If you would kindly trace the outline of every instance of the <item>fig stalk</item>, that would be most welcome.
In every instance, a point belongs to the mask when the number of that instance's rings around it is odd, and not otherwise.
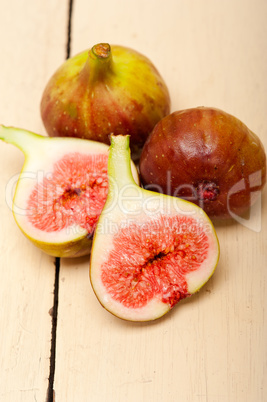
[[[34,153],[36,156],[36,150],[38,150],[38,145],[39,137],[33,133],[29,131],[12,127],[7,127],[3,125],[0,125],[0,139],[7,143],[12,144],[19,148],[27,158],[28,154],[33,156],[33,148],[35,149]],[[36,147],[34,148],[33,145],[36,141]],[[41,138],[45,140],[45,137],[41,137]],[[40,146],[40,150],[43,148],[39,145]]]
[[[92,47],[89,52],[87,60],[81,72],[81,79],[85,81],[89,89],[96,82],[104,82],[107,77],[111,74],[113,74],[113,61],[112,56],[111,49],[109,44],[99,44]]]
[[[135,183],[131,175],[131,168],[129,163],[130,159],[130,145],[129,136],[121,136],[121,141],[117,143],[112,135],[111,137],[111,141],[109,157],[108,161],[109,179],[109,185],[110,191],[114,191],[114,187],[116,184],[116,188],[121,189],[126,185],[130,185],[130,181],[132,178],[132,182],[135,186]],[[125,168],[121,169],[122,165]]]

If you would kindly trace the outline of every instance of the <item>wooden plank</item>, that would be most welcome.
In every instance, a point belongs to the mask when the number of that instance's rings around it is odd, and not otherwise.
[[[50,361],[51,335],[51,314],[50,310],[53,306],[53,298],[55,271],[54,260],[37,249],[25,238],[16,225],[11,212],[11,201],[15,183],[22,166],[24,158],[22,153],[14,147],[0,142],[0,149],[0,202],[1,220],[0,243],[0,267],[1,271],[0,292],[0,364],[1,368],[0,381],[0,400],[4,402],[25,401],[45,401],[47,393]],[[24,128],[44,134],[39,111],[40,98],[45,84],[51,72],[65,57],[65,51],[67,20],[67,3],[59,0],[54,1],[29,0],[25,2],[10,0],[0,4],[1,21],[0,26],[1,69],[0,82],[0,123]]]
[[[179,401],[188,402],[236,402],[267,401],[266,366],[267,359],[266,296],[266,274],[267,214],[265,189],[261,198],[262,208],[255,211],[253,220],[216,225],[221,246],[221,258],[216,273],[200,293],[176,307],[169,315],[153,323],[127,323],[112,316],[101,308],[94,295],[89,282],[89,259],[61,260],[55,383],[56,402],[89,401],[129,402],[138,401],[169,402]],[[267,149],[267,134],[265,125],[267,100],[266,56],[267,38],[266,26],[267,4],[262,0],[227,0],[223,2],[208,0],[170,0],[164,3],[160,0],[146,1],[104,1],[93,4],[84,0],[75,0],[72,35],[72,55],[99,42],[109,42],[129,46],[146,54],[155,63],[170,88],[173,110],[202,105],[219,107],[237,116],[258,134]]]

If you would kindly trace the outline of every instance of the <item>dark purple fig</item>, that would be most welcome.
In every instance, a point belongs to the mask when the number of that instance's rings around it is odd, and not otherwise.
[[[266,181],[266,155],[261,141],[248,127],[235,117],[219,109],[204,107],[199,107],[175,112],[162,119],[156,126],[146,142],[141,155],[140,164],[140,171],[142,183],[146,188],[184,198],[202,207],[211,218],[228,218],[244,214],[256,200]]]

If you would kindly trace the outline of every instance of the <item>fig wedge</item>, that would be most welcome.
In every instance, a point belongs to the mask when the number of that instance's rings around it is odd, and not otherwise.
[[[90,265],[90,278],[93,289],[99,301],[105,309],[119,318],[132,321],[147,321],[157,319],[169,311],[181,300],[190,296],[199,290],[208,280],[215,270],[219,257],[219,244],[215,230],[211,222],[203,210],[194,204],[184,200],[146,190],[136,185],[132,176],[130,165],[130,159],[129,136],[111,136],[111,144],[108,162],[108,173],[109,187],[107,199],[97,224],[93,241]]]
[[[16,189],[12,205],[13,215],[19,227],[27,238],[46,253],[58,257],[76,257],[85,255],[90,253],[93,234],[95,226],[107,197],[108,187],[107,173],[108,145],[88,140],[69,138],[53,138],[41,136],[29,131],[11,127],[0,126],[0,139],[21,149],[25,155],[25,161],[21,172],[16,181]],[[132,163],[133,174],[138,183],[138,174],[134,164]]]

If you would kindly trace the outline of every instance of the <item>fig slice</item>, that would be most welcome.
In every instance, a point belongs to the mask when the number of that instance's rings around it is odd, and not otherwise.
[[[92,238],[96,224],[105,202],[108,190],[107,168],[108,154],[108,145],[88,140],[71,138],[54,138],[46,137],[24,130],[0,125],[0,139],[16,146],[22,150],[25,156],[24,166],[18,178],[11,181],[16,187],[12,205],[13,214],[17,224],[24,234],[38,247],[50,255],[60,257],[76,257],[89,254],[91,250]],[[133,174],[138,183],[138,174],[134,164],[132,163]]]
[[[132,321],[145,321],[154,320],[162,316],[181,300],[197,292],[208,280],[215,270],[219,257],[219,244],[215,230],[210,220],[204,211],[193,203],[174,197],[146,190],[140,187],[135,183],[131,173],[130,160],[129,135],[111,136],[111,144],[108,162],[108,173],[109,187],[107,199],[97,224],[93,241],[90,263],[90,280],[94,291],[99,301],[105,309],[119,318]]]

